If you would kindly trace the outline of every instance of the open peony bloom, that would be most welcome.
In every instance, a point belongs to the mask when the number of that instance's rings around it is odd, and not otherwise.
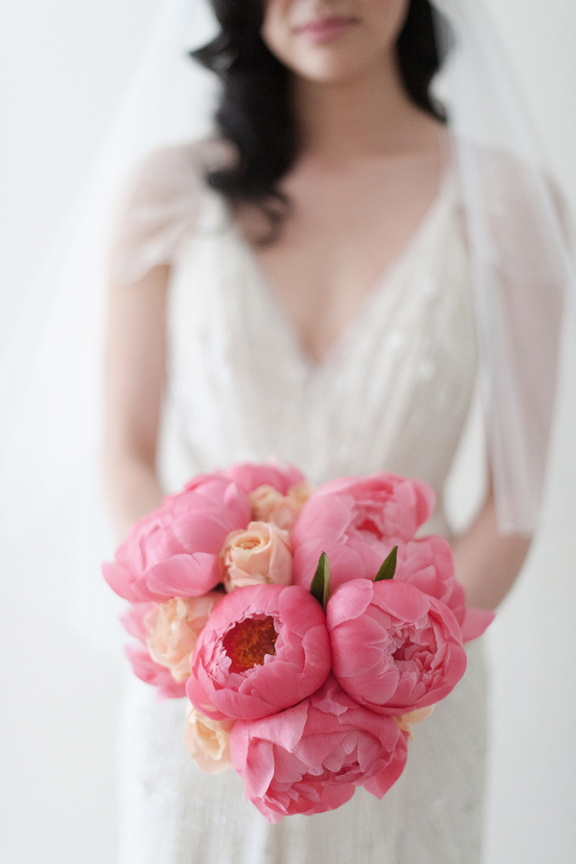
[[[219,722],[205,716],[190,704],[186,712],[185,743],[186,748],[199,767],[206,773],[219,774],[231,768],[229,739],[233,721],[225,721]]]
[[[434,505],[434,493],[425,483],[384,472],[369,476],[341,478],[328,482],[314,491],[304,506],[292,534],[294,553],[294,579],[297,584],[309,587],[321,552],[326,551],[330,562],[333,588],[352,578],[373,578],[391,546],[391,538],[397,543],[411,540],[420,526],[428,519]]]
[[[216,587],[221,577],[218,559],[220,550],[228,534],[235,529],[245,527],[250,518],[250,508],[247,496],[235,483],[220,475],[205,475],[187,486],[183,492],[166,498],[162,506],[136,523],[116,552],[115,561],[103,564],[103,574],[110,586],[121,596],[133,602],[154,600],[163,601],[176,596],[192,597],[204,594]]]
[[[333,658],[333,673],[344,690],[359,703],[378,713],[400,715],[431,705],[448,695],[464,674],[467,662],[458,622],[446,605],[409,584],[395,579],[385,581],[353,580],[340,587],[327,603],[327,619]]]
[[[247,528],[231,532],[226,539],[220,555],[220,562],[223,582],[227,592],[243,586],[270,583],[286,585],[291,584],[292,568],[292,557],[289,536],[287,531],[267,522],[250,522]]]
[[[273,716],[250,722],[236,721],[231,733],[231,757],[234,768],[243,779],[246,795],[270,822],[277,822],[287,815],[320,813],[339,807],[351,798],[357,786],[362,786],[381,799],[402,773],[407,757],[407,734],[402,731],[393,717],[380,716],[362,707],[344,693],[331,675],[320,690],[293,707]]]
[[[297,586],[282,586],[269,584],[246,587],[229,593],[218,603],[198,640],[192,659],[192,675],[185,684],[188,697],[197,709],[213,719],[255,719],[275,713],[296,703],[308,696],[324,683],[330,671],[330,649],[323,608],[307,591]]]
[[[182,682],[191,674],[190,661],[198,636],[205,625],[215,605],[222,597],[224,593],[214,591],[200,597],[190,598],[182,598],[178,597],[161,604],[154,604],[153,608],[146,613],[144,621],[146,640],[152,659],[169,668],[175,681]]]

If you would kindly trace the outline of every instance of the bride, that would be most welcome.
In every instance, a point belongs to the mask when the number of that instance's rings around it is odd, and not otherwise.
[[[422,478],[434,488],[438,504],[426,530],[451,539],[457,575],[472,605],[493,609],[509,591],[530,546],[530,530],[521,518],[503,533],[502,466],[511,451],[491,438],[485,498],[470,526],[456,537],[444,512],[444,487],[475,391],[483,335],[474,280],[474,227],[465,220],[467,193],[461,153],[471,158],[485,194],[503,199],[529,235],[535,229],[524,201],[524,168],[494,149],[459,150],[454,129],[430,86],[443,61],[428,0],[213,0],[221,33],[195,57],[223,80],[215,136],[156,149],[141,161],[128,189],[111,248],[107,373],[106,465],[110,513],[120,540],[134,521],[160,504],[165,490],[197,473],[240,460],[262,461],[274,456],[296,464],[316,484],[338,475],[388,470]],[[347,862],[358,859],[403,864],[481,862],[486,744],[486,686],[482,644],[470,645],[467,678],[416,732],[407,769],[383,802],[360,791],[339,811],[270,826],[244,798],[237,776],[205,777],[188,758],[181,743],[184,709],[178,700],[157,704],[152,688],[134,681],[124,716],[121,748],[122,864],[153,862]],[[524,323],[541,322],[541,377],[531,381],[540,435],[536,446],[545,449],[558,322],[557,305],[543,292]],[[518,365],[533,362],[525,348],[502,358],[502,380]],[[502,420],[503,400],[497,391],[491,410]],[[499,259],[494,270],[510,278],[509,260]]]
[[[428,529],[450,537],[460,577],[479,604],[486,589],[505,591],[536,525],[539,533],[526,571],[504,603],[488,638],[501,634],[490,672],[496,728],[491,744],[493,860],[573,860],[570,687],[573,651],[570,598],[574,583],[567,546],[574,522],[564,494],[575,435],[565,435],[553,502],[560,532],[555,535],[540,515],[555,354],[550,348],[559,290],[569,280],[564,239],[551,190],[480,0],[433,0],[433,4],[359,0],[297,0],[269,3],[270,47],[260,59],[276,66],[241,65],[260,28],[264,3],[215,1],[226,35],[200,57],[216,74],[190,61],[183,49],[209,41],[208,0],[161,0],[153,31],[83,198],[64,230],[0,368],[0,541],[5,589],[3,634],[18,651],[18,662],[5,662],[10,711],[20,710],[9,730],[12,754],[3,779],[15,853],[49,835],[78,856],[107,861],[106,737],[114,723],[114,671],[126,669],[98,561],[113,554],[99,541],[98,474],[100,307],[109,282],[108,459],[110,509],[118,540],[136,517],[197,471],[243,458],[291,460],[318,482],[333,475],[390,468],[423,477],[436,489],[438,503]],[[121,740],[122,862],[217,860],[356,859],[478,861],[482,819],[485,692],[482,645],[471,645],[468,675],[435,717],[415,729],[409,772],[382,803],[361,794],[337,813],[269,827],[243,799],[234,775],[207,778],[196,769],[181,745],[184,707],[177,701],[157,706],[152,689],[135,679],[128,695]],[[480,380],[492,480],[468,531],[470,506],[454,509],[448,471],[476,381]],[[322,42],[286,33],[286,17],[298,11],[297,27],[324,15],[349,18],[348,32]],[[226,82],[220,123],[198,131],[201,105]],[[106,274],[103,247],[116,185],[124,190]],[[20,807],[29,823],[30,787],[42,798],[36,835],[21,831]],[[334,81],[360,69],[382,92]],[[493,554],[503,571],[484,584],[483,563]],[[282,76],[298,100],[282,98]],[[239,152],[245,175],[233,174]],[[363,48],[344,54],[348,39]],[[464,464],[479,461],[480,444]],[[470,498],[467,470],[461,491]]]

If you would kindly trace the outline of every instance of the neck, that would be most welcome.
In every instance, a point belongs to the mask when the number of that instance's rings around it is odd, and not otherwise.
[[[351,80],[329,83],[300,78],[295,79],[294,99],[300,132],[303,155],[331,163],[343,163],[384,153],[405,152],[430,143],[423,140],[423,120],[426,138],[429,133],[436,134],[434,120],[428,118],[413,104],[402,85],[394,55],[389,55],[381,67]]]

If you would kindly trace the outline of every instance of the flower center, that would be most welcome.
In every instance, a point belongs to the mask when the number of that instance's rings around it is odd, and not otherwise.
[[[256,665],[263,665],[265,654],[275,655],[275,644],[278,634],[274,626],[274,620],[272,616],[267,616],[262,618],[247,618],[239,622],[226,633],[223,640],[223,646],[231,662],[230,671],[240,673],[252,668]]]
[[[374,539],[382,539],[382,508],[377,508],[366,504],[357,506],[355,515],[352,522],[353,529],[361,534],[365,540],[369,542]]]

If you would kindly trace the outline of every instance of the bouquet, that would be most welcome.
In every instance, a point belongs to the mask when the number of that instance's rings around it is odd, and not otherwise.
[[[415,536],[432,511],[435,496],[425,483],[388,473],[335,479],[313,490],[299,471],[291,466],[244,464],[194,478],[179,494],[167,497],[160,508],[138,521],[103,572],[111,588],[130,603],[122,623],[136,641],[126,648],[136,676],[156,687],[159,698],[188,698],[184,742],[201,769],[217,774],[232,767],[243,779],[246,796],[272,823],[294,813],[311,815],[340,807],[362,786],[380,799],[396,781],[406,765],[412,724],[423,720],[456,685],[467,668],[464,643],[484,633],[494,613],[467,608],[463,588],[455,581],[449,542],[438,536]]]

